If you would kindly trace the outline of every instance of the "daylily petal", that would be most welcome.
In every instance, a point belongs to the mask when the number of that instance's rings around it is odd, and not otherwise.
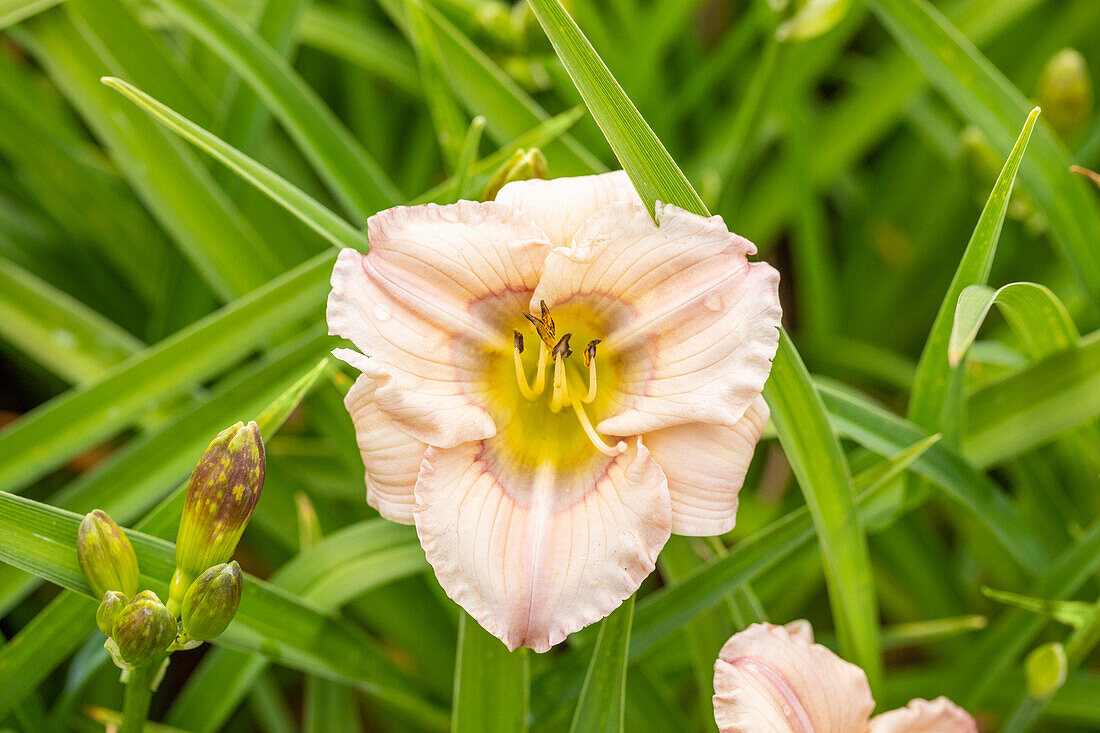
[[[568,246],[575,232],[596,212],[613,203],[627,202],[640,204],[640,199],[626,173],[622,170],[598,175],[561,178],[547,180],[533,179],[508,183],[499,191],[495,201],[523,212],[539,226],[554,245]]]
[[[523,470],[506,466],[487,441],[444,450],[429,447],[416,487],[415,524],[427,557],[443,589],[475,619],[512,649],[522,644],[542,653],[575,631],[607,615],[633,593],[654,567],[657,555],[669,536],[669,501],[665,477],[639,440],[616,458],[601,458],[587,466],[558,471],[551,467]]]
[[[495,434],[494,422],[475,397],[484,388],[482,364],[487,349],[511,350],[511,331],[500,324],[526,307],[526,296],[534,286],[549,246],[541,232],[523,215],[493,203],[460,202],[450,206],[399,207],[382,212],[368,221],[371,252],[366,255],[343,249],[334,268],[327,317],[331,333],[350,339],[360,350],[372,357],[392,378],[377,387],[375,399],[380,409],[393,417],[410,434],[427,443],[447,447]]]
[[[802,632],[791,633],[787,628],[767,624],[754,624],[744,631],[734,635],[723,648],[715,665],[715,717],[721,733],[758,733],[771,731],[786,733],[860,733],[866,730],[868,718],[874,706],[866,676],[860,668],[841,659],[825,647],[809,642]]]
[[[347,394],[344,401],[354,423],[358,445],[366,472],[366,496],[368,504],[373,507],[385,518],[405,524],[413,524],[414,487],[427,446],[398,428],[394,420],[379,409],[375,401],[376,381],[369,376],[360,375]]]
[[[668,478],[672,510],[672,532],[679,535],[710,536],[726,533],[734,527],[739,493],[755,448],[769,416],[769,408],[761,395],[755,399],[734,427],[700,423],[690,423],[648,433],[643,436],[643,441]]]
[[[810,643],[814,643],[814,633],[811,623],[805,619],[798,619],[784,624],[784,628],[790,633],[792,637],[799,637]]]
[[[624,365],[619,411],[596,426],[599,431],[613,435],[635,435],[690,422],[705,422],[734,427],[764,386],[777,345],[781,312],[778,299],[778,273],[767,263],[748,263],[746,256],[756,251],[752,244],[728,231],[720,217],[703,218],[669,205],[657,204],[658,228],[640,205],[616,204],[601,209],[575,235],[570,247],[556,247],[547,258],[545,269],[531,301],[545,300],[551,307],[576,299],[590,303],[607,328],[600,352]]]
[[[932,701],[917,699],[910,701],[906,707],[884,713],[871,719],[870,724],[870,733],[977,733],[976,723],[972,716],[945,697],[939,697]]]

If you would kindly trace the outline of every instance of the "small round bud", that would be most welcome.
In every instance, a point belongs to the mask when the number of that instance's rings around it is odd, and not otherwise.
[[[537,148],[532,148],[527,150],[519,149],[499,168],[490,181],[482,199],[487,201],[495,199],[501,188],[509,182],[533,179],[545,179],[548,175],[548,163],[543,153]]]
[[[1041,700],[1049,700],[1062,686],[1066,680],[1068,669],[1068,661],[1063,645],[1055,641],[1036,648],[1028,656],[1025,661],[1025,669],[1028,693],[1033,698]]]
[[[130,598],[137,590],[139,581],[138,562],[130,541],[110,516],[98,509],[86,514],[79,527],[77,538],[78,559],[83,572],[96,597],[102,598],[107,591],[118,591]]]
[[[147,663],[164,653],[176,637],[177,625],[173,616],[152,591],[143,591],[135,596],[120,612],[111,635],[117,646],[119,655],[126,664],[136,667]]]
[[[182,606],[182,629],[189,638],[206,641],[215,638],[225,630],[237,612],[242,594],[243,578],[239,565],[235,561],[212,567],[202,574],[189,588],[184,598]]]
[[[117,591],[107,591],[104,595],[96,613],[96,624],[104,635],[110,636],[119,617],[127,602],[126,596]]]
[[[176,542],[176,566],[192,579],[211,566],[229,561],[262,492],[265,474],[265,453],[259,429],[254,421],[246,425],[238,423],[222,432],[214,439],[198,462],[190,479]]]
[[[1093,100],[1092,82],[1086,60],[1079,52],[1071,48],[1066,48],[1055,54],[1047,63],[1042,72],[1037,90],[1038,101],[1049,124],[1066,142],[1073,142],[1085,128],[1091,115]]]

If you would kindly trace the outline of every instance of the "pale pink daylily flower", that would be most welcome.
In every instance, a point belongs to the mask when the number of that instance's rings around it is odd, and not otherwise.
[[[389,520],[414,524],[441,585],[469,614],[511,648],[522,644],[542,652],[576,630],[607,615],[640,586],[670,534],[713,535],[734,527],[737,494],[769,413],[761,394],[777,344],[780,313],[775,269],[746,259],[756,248],[728,231],[721,219],[698,216],[658,203],[656,227],[624,172],[597,176],[509,183],[492,202],[393,208],[368,221],[369,255],[343,250],[334,269],[327,316],[331,332],[350,339],[363,353],[339,349],[337,355],[363,372],[346,397],[366,469],[367,501]]]
[[[724,646],[715,665],[714,716],[721,733],[977,733],[976,723],[968,713],[944,697],[931,701],[916,699],[904,707],[871,718],[874,702],[865,673],[857,666],[845,661],[824,646],[814,643],[812,629],[808,622],[801,621],[783,626],[755,624],[733,636]]]

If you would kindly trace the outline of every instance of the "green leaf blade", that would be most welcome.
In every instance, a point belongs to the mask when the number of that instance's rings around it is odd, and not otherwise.
[[[948,355],[954,312],[965,288],[971,285],[984,285],[993,262],[1015,179],[1039,115],[1039,108],[1034,108],[1028,116],[1013,148],[990,194],[938,312],[922,353],[910,398],[909,417],[913,422],[929,430],[941,430],[945,421],[960,410],[959,395],[949,396],[951,370]]]
[[[631,632],[634,610],[634,597],[632,596],[602,622],[569,733],[623,733],[625,722],[625,691]]]
[[[509,652],[498,639],[479,626],[475,621],[463,612],[459,626],[458,657],[454,680],[454,697],[451,725],[452,733],[476,733],[490,730],[505,733],[521,733],[527,730],[530,673],[528,651],[522,648]]]

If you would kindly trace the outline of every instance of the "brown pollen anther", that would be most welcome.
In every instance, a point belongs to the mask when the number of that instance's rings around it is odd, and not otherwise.
[[[552,320],[549,326],[543,321],[529,313],[525,311],[521,313],[534,327],[541,340],[545,343],[548,348],[552,348],[554,344],[554,328]]]
[[[544,300],[540,300],[541,319],[546,328],[548,334],[551,340],[553,340],[555,333],[555,322],[551,316],[550,311]]]
[[[552,350],[552,354],[555,359],[559,357],[567,358],[572,354],[572,350],[569,347],[569,341],[572,335],[571,333],[566,333],[561,338],[554,346]]]
[[[601,339],[594,339],[588,343],[583,353],[583,362],[585,367],[589,367],[596,354],[596,347],[601,341]]]

